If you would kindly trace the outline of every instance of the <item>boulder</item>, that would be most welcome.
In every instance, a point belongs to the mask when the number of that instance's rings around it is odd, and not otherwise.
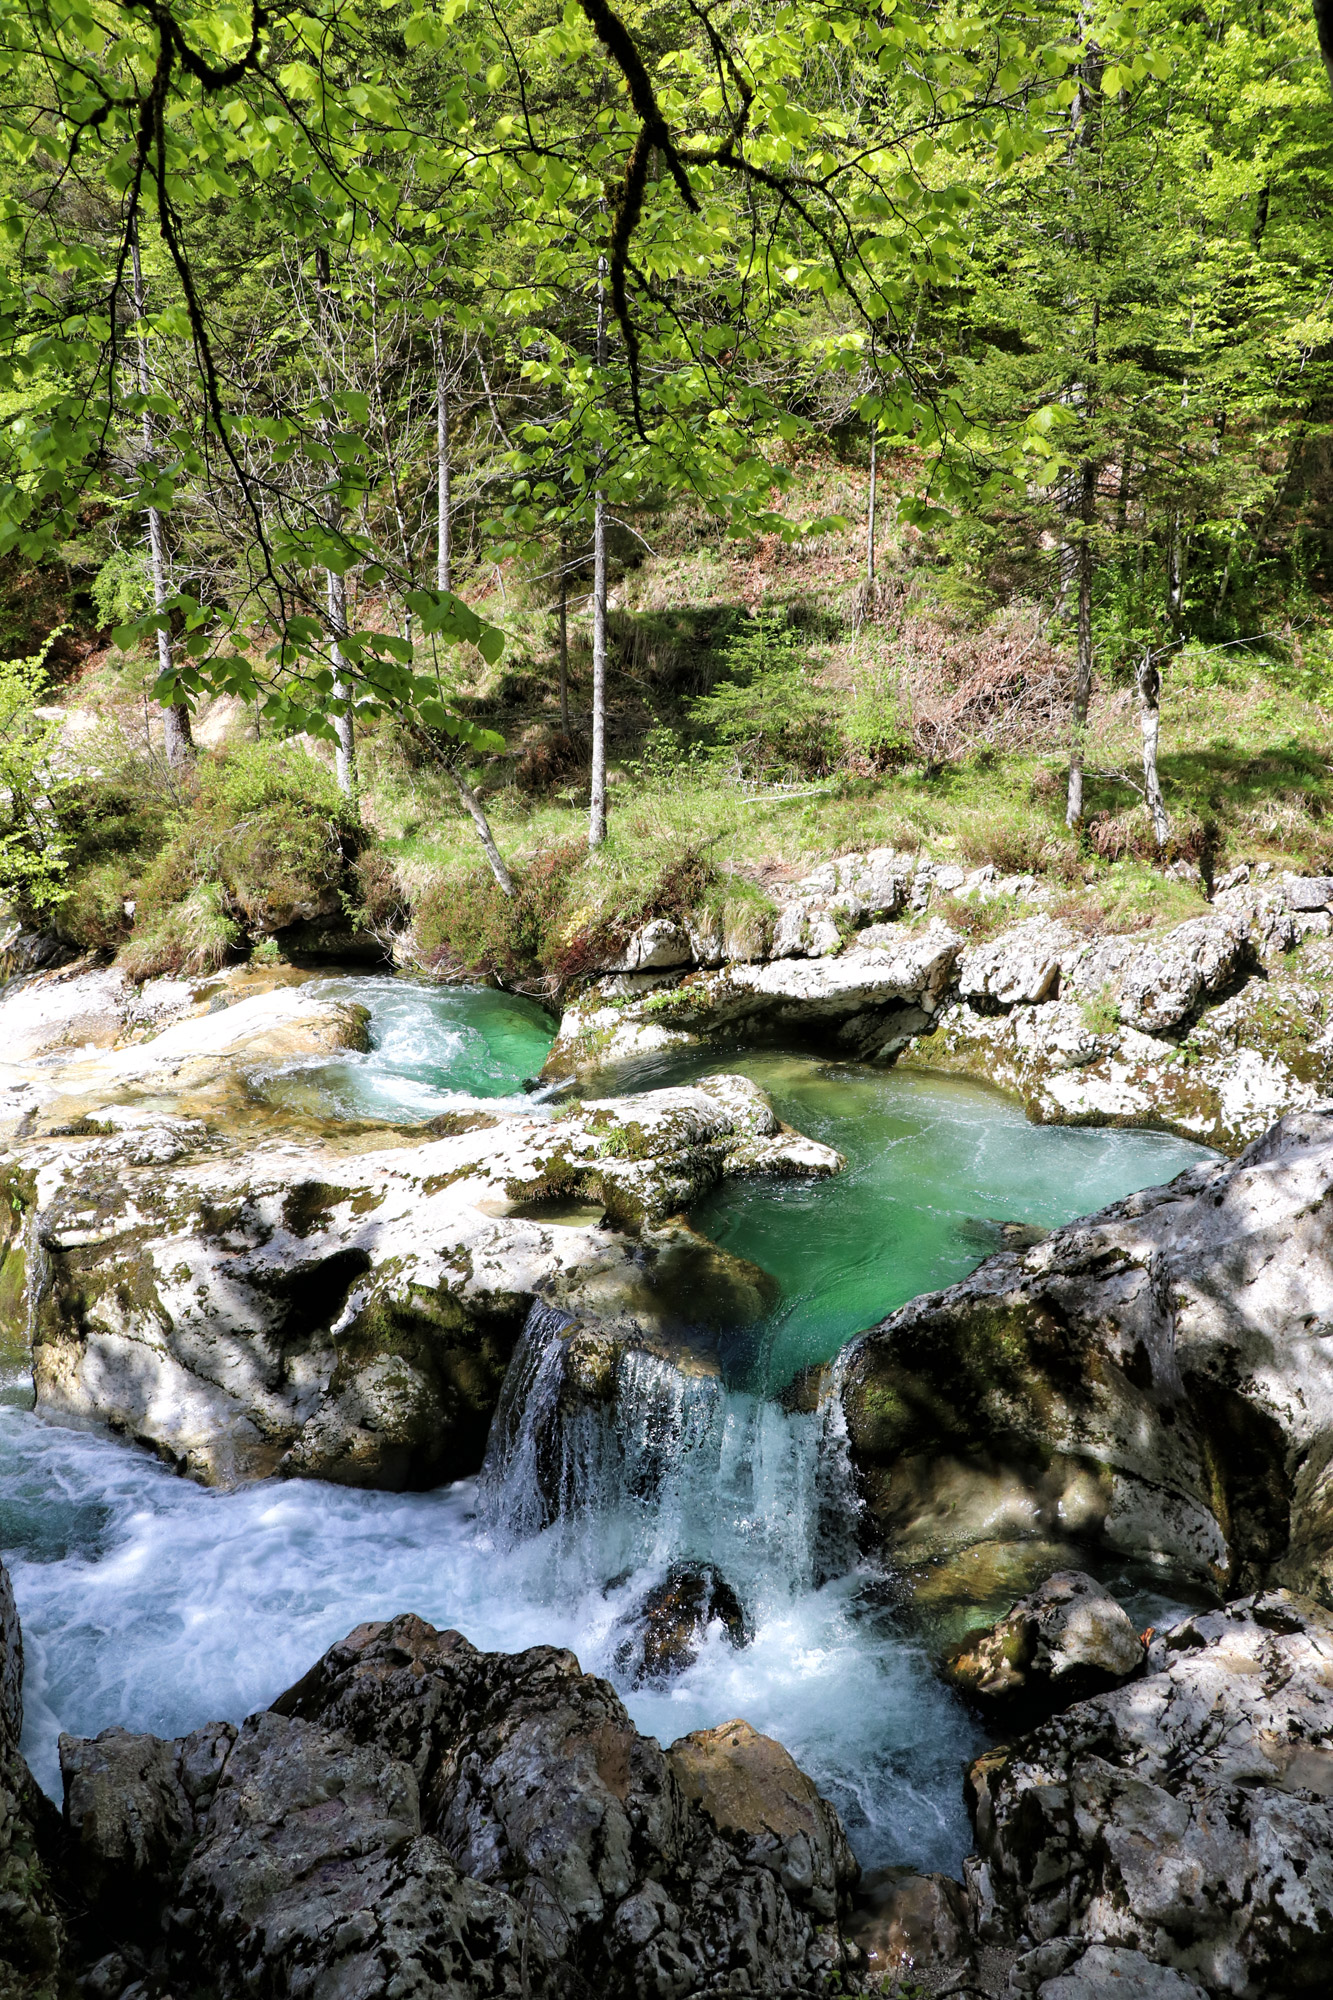
[[[752,1864],[772,1868],[793,1900],[822,1921],[833,1921],[859,1873],[837,1814],[780,1744],[738,1719],[713,1729],[695,1731],[672,1744],[666,1757],[682,1791]]]
[[[65,1936],[58,1898],[60,1827],[53,1808],[37,1786],[17,1746],[22,1726],[22,1640],[11,1582],[5,1566],[0,1563],[0,1992],[50,2000],[57,1994]]]
[[[693,1088],[596,1101],[562,1117],[482,1109],[453,1115],[451,1132],[427,1141],[402,1130],[320,1140],[231,1144],[202,1125],[123,1106],[65,1134],[31,1139],[11,1151],[0,1216],[14,1237],[0,1296],[13,1335],[31,1328],[38,1409],[63,1419],[103,1424],[150,1445],[179,1470],[217,1484],[279,1471],[374,1486],[417,1486],[477,1471],[513,1344],[538,1291],[573,1313],[631,1315],[648,1337],[698,1315],[685,1298],[691,1278],[708,1277],[731,1304],[763,1309],[763,1276],[672,1220],[729,1174],[837,1172],[840,1156],[780,1125],[763,1093],[743,1077],[714,1077]]]
[[[610,972],[630,973],[687,966],[693,961],[693,946],[687,929],[670,918],[659,918],[649,922],[631,936],[621,957],[606,968]]]
[[[1143,1662],[1145,1648],[1123,1607],[1085,1572],[1057,1571],[1023,1599],[1018,1600],[1001,1620],[947,1650],[942,1665],[944,1677],[998,1719],[1054,1711],[1081,1696],[1112,1686],[1134,1674]]]
[[[1285,874],[1281,881],[1281,890],[1287,907],[1294,912],[1306,913],[1328,910],[1333,904],[1333,877],[1301,877]]]
[[[1037,1536],[1081,1540],[1156,1562],[1164,1572],[1224,1590],[1273,1579],[1333,1597],[1333,1363],[1326,1332],[1333,1319],[1333,1106],[1287,1116],[1235,1163],[1201,1167],[1060,1230],[1031,1250],[994,1256],[960,1284],[910,1303],[857,1341],[841,1364],[841,1395],[870,1528],[905,1564],[953,1554],[972,1543]]]
[[[1182,1029],[1207,999],[1216,998],[1238,984],[1255,967],[1257,957],[1248,925],[1240,918],[1216,911],[1190,920],[1158,938],[1107,936],[1081,948],[1065,961],[1064,986],[1075,995],[1113,1007],[1125,1024],[1149,1035]]]
[[[668,1752],[635,1731],[613,1689],[583,1672],[571,1654],[542,1646],[517,1655],[479,1653],[462,1637],[406,1616],[355,1630],[273,1706],[236,1732],[164,1873],[152,1845],[123,1909],[130,1938],[171,1984],[203,1982],[223,2000],[261,1990],[274,1996],[327,1992],[374,2000],[409,1994],[455,2000],[549,2000],[587,1989],[617,2000],[674,2000],[719,1986],[773,1996],[823,1993],[845,1958],[836,1925],[857,1875],[836,1815],[778,1746],[731,1724],[731,1741]],[[76,1886],[106,1879],[96,1819],[85,1819],[73,1866]],[[143,1740],[134,1769],[181,1770],[184,1746]],[[112,1800],[106,1822],[119,1867],[127,1812]]]
[[[959,960],[957,986],[959,997],[981,1012],[1007,1010],[1017,1005],[1034,1006],[1057,995],[1063,964],[1075,954],[1078,942],[1067,926],[1044,917],[1036,917],[1006,930],[988,942],[966,949]]]
[[[1089,1992],[1173,1992],[1169,1981],[1123,1986],[1137,1954],[1216,1995],[1291,1996],[1326,1992],[1333,1931],[1333,1619],[1318,1606],[1279,1590],[1196,1615],[1153,1637],[1143,1680],[1077,1705],[1017,1742],[979,1758],[968,1778],[978,1854],[965,1865],[974,1920],[983,1937],[1025,1937],[1047,1952],[1050,1976],[1019,1989],[1074,2000]],[[1067,1965],[1051,1964],[1051,1946],[1068,1940]]]
[[[750,1634],[744,1609],[734,1591],[714,1564],[700,1562],[674,1562],[662,1582],[654,1586],[621,1622],[627,1630],[615,1653],[616,1667],[635,1686],[665,1682],[687,1669],[696,1660],[699,1645],[714,1624],[720,1625],[732,1645],[739,1648],[748,1643]]]

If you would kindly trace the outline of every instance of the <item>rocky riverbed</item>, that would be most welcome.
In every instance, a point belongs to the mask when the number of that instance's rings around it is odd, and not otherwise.
[[[1033,878],[951,868],[894,850],[874,850],[830,862],[796,884],[776,884],[777,922],[731,937],[698,923],[655,922],[633,937],[623,959],[567,1008],[545,1072],[552,1077],[583,1074],[693,1044],[801,1036],[844,1058],[880,1063],[911,1062],[988,1081],[1015,1093],[1038,1122],[1154,1126],[1237,1152],[1286,1111],[1308,1105],[1333,1085],[1333,878],[1231,879],[1205,914],[1150,934],[1101,934],[1095,908],[1071,894],[1053,916],[1053,893]]]
[[[750,1484],[725,1506],[801,1509],[805,1591],[855,1587],[852,1617],[886,1643],[924,1647],[996,1745],[965,1774],[975,1847],[959,1877],[858,1869],[837,1809],[774,1739],[723,1715],[672,1740],[634,1726],[625,1693],[656,1688],[661,1715],[698,1659],[755,1645],[754,1590],[710,1558],[611,1576],[601,1677],[560,1646],[486,1651],[404,1606],[352,1632],[270,1707],[164,1738],[118,1729],[62,1739],[63,1821],[34,1784],[20,1753],[22,1651],[12,1599],[0,1590],[0,1951],[16,1991],[142,1999],[186,1985],[211,1993],[691,1996],[891,1992],[901,1979],[957,1994],[1270,1996],[1323,1992],[1333,1954],[1333,1512],[1333,1380],[1324,1350],[1333,1316],[1333,1109],[1322,1100],[1324,884],[1232,884],[1206,916],[1149,939],[1085,938],[1023,881],[999,889],[1035,911],[970,940],[940,907],[964,885],[880,855],[845,857],[790,893],[761,957],[696,928],[651,926],[564,1023],[548,1068],[592,1074],[620,1058],[796,1034],[864,1062],[923,1061],[1008,1083],[1039,1119],[1155,1123],[1236,1152],[1051,1233],[1022,1232],[961,1283],[911,1301],[773,1403],[735,1401],[713,1332],[763,1312],[772,1280],[691,1228],[686,1213],[729,1178],[837,1176],[840,1154],[784,1125],[764,1092],[738,1073],[560,1104],[465,1098],[427,1125],[321,1116],[310,1098],[269,1087],[281,1064],[353,1058],[368,1036],[365,1009],[286,972],[134,992],[109,971],[44,974],[4,997],[1,1313],[13,1351],[30,1348],[39,1413],[134,1439],[195,1480],[227,1487],[280,1473],[357,1487],[422,1488],[475,1473],[493,1540],[557,1538],[607,1498],[642,1522],[680,1505],[675,1461],[692,1457],[719,1505],[739,1447]],[[1106,1578],[1128,1559],[1200,1609],[1142,1625]],[[998,1578],[1013,1586],[992,1630],[967,1606],[996,1598]],[[784,1452],[784,1498],[760,1485]]]

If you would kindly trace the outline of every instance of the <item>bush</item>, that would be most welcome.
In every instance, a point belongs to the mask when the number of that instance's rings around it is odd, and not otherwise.
[[[54,914],[54,928],[59,938],[84,950],[113,951],[130,933],[137,890],[136,872],[133,863],[122,857],[94,863],[73,877]]]
[[[716,899],[716,880],[710,863],[689,847],[664,867],[651,887],[613,914],[584,899],[590,887],[583,873],[588,851],[581,840],[547,850],[513,870],[514,896],[504,897],[488,871],[434,877],[419,894],[412,914],[418,957],[433,970],[498,977],[517,989],[552,995],[592,976],[641,924],[657,916],[681,917]]]
[[[242,918],[248,928],[265,934],[295,922],[338,913],[353,884],[348,868],[366,838],[352,803],[342,797],[330,772],[301,749],[282,743],[237,745],[221,755],[199,759],[194,790],[171,821],[168,839],[143,878],[139,922],[155,923],[156,917],[202,884],[217,886],[231,915]]]
[[[184,899],[156,913],[142,928],[136,925],[135,933],[119,954],[119,962],[128,977],[136,981],[173,974],[202,978],[218,970],[241,941],[240,927],[227,916],[222,886],[214,881],[197,884]]]

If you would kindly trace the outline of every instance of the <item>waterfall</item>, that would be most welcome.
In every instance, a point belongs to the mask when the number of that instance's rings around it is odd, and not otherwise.
[[[480,1518],[497,1545],[508,1549],[542,1534],[551,1538],[553,1555],[585,1584],[689,1560],[714,1562],[754,1608],[791,1599],[856,1566],[858,1510],[840,1401],[830,1395],[814,1413],[789,1413],[772,1400],[727,1388],[716,1375],[687,1372],[627,1341],[616,1342],[604,1401],[565,1394],[571,1317],[547,1305],[532,1306],[494,1420],[479,1496]]]

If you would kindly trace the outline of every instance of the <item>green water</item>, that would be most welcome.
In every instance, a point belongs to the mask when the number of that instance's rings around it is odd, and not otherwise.
[[[405,1124],[424,1123],[464,1099],[513,1096],[542,1068],[553,1037],[554,1023],[542,1007],[522,997],[491,989],[444,986],[411,979],[371,976],[333,978],[324,983],[331,996],[364,1005],[370,1012],[369,1051],[346,1053],[333,1061],[292,1063],[264,1082],[264,1097],[279,1107],[314,1116],[374,1118]]]
[[[1004,1244],[996,1224],[1011,1220],[1050,1229],[1146,1186],[1163,1182],[1211,1155],[1201,1147],[1156,1133],[1032,1125],[1019,1106],[982,1085],[911,1070],[876,1070],[777,1053],[758,1052],[701,1063],[692,1073],[738,1069],[765,1088],[783,1120],[845,1154],[848,1170],[832,1180],[783,1182],[757,1178],[727,1182],[693,1212],[694,1225],[724,1247],[759,1264],[780,1282],[781,1300],[764,1321],[730,1346],[727,1373],[755,1388],[779,1388],[805,1365],[831,1359],[851,1336],[921,1293],[955,1282]]]
[[[850,1337],[920,1293],[955,1282],[1004,1243],[996,1224],[1011,1220],[1049,1229],[1145,1186],[1165,1181],[1208,1154],[1200,1147],[1158,1134],[1031,1125],[1018,1105],[985,1086],[914,1070],[872,1069],[793,1052],[698,1052],[683,1060],[657,1058],[592,1082],[586,1095],[621,1094],[738,1070],[761,1084],[783,1120],[843,1153],[848,1170],[832,1180],[788,1182],[762,1178],[726,1181],[691,1217],[703,1234],[769,1272],[781,1288],[778,1304],[757,1326],[718,1327],[727,1305],[715,1293],[671,1302],[699,1324],[720,1331],[724,1366],[733,1384],[766,1392],[783,1387],[803,1366],[832,1358]],[[468,1098],[513,1096],[542,1067],[554,1029],[549,1015],[527,999],[488,989],[449,987],[381,975],[330,979],[327,989],[370,1010],[370,1050],[327,1061],[289,1065],[264,1083],[269,1100],[307,1114],[422,1123]]]

